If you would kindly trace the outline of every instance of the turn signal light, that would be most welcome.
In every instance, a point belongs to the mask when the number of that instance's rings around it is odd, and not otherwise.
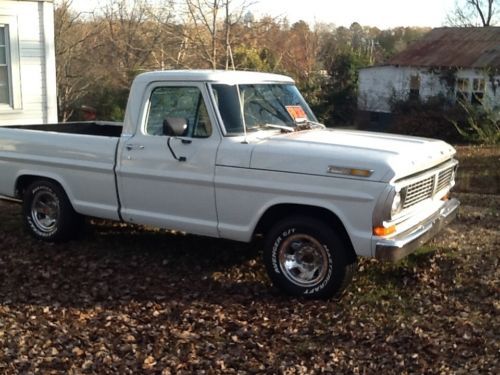
[[[450,197],[449,193],[447,194],[440,199],[443,201],[447,201],[451,198]]]
[[[396,227],[397,226],[393,225],[389,227],[373,227],[373,234],[377,236],[387,236],[391,234],[396,232]]]
[[[356,169],[351,169],[350,172],[351,175],[355,176],[366,177],[370,177],[373,173],[373,171],[372,170]]]

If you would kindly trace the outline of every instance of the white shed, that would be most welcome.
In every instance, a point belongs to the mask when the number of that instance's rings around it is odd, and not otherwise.
[[[405,50],[393,57],[385,64],[361,69],[359,73],[358,107],[361,112],[382,115],[391,111],[391,101],[411,98],[423,100],[441,94],[451,99],[458,98],[472,102],[486,100],[495,105],[500,105],[500,27],[484,27],[482,28],[438,28],[433,30],[421,40],[414,43]]]
[[[7,125],[49,123],[57,122],[56,72],[55,61],[54,28],[54,9],[53,0],[0,0],[0,125]]]

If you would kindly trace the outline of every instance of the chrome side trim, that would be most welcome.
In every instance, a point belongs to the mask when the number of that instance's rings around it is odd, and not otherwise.
[[[16,203],[22,203],[22,200],[16,198],[4,196],[2,195],[0,195],[0,200],[8,201]]]
[[[438,233],[456,217],[460,203],[457,199],[449,199],[438,212],[408,230],[389,239],[381,238],[377,240],[375,250],[375,257],[380,260],[395,262],[407,256],[432,238]]]

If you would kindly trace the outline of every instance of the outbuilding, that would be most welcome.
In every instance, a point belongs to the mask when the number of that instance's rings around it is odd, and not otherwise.
[[[54,7],[53,0],[33,0],[21,1],[9,0],[0,2],[0,125],[33,124],[57,122],[56,72],[55,59],[54,30]]]
[[[359,83],[358,106],[362,122],[379,123],[390,117],[391,103],[396,100],[414,99],[423,101],[434,96],[443,95],[451,101],[462,99],[474,104],[485,100],[492,105],[500,105],[500,27],[462,28],[445,28],[435,29],[400,53],[388,60],[385,64],[361,69],[359,73]]]

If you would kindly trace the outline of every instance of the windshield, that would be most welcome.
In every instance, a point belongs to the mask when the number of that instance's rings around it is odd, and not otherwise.
[[[313,122],[317,121],[314,115],[296,87],[292,84],[254,84],[238,85],[214,84],[212,87],[219,111],[228,135],[240,135],[244,133],[244,125],[246,125],[247,131],[251,131],[266,128],[294,129],[298,124],[309,121]],[[244,123],[241,112],[240,99],[243,104]]]

